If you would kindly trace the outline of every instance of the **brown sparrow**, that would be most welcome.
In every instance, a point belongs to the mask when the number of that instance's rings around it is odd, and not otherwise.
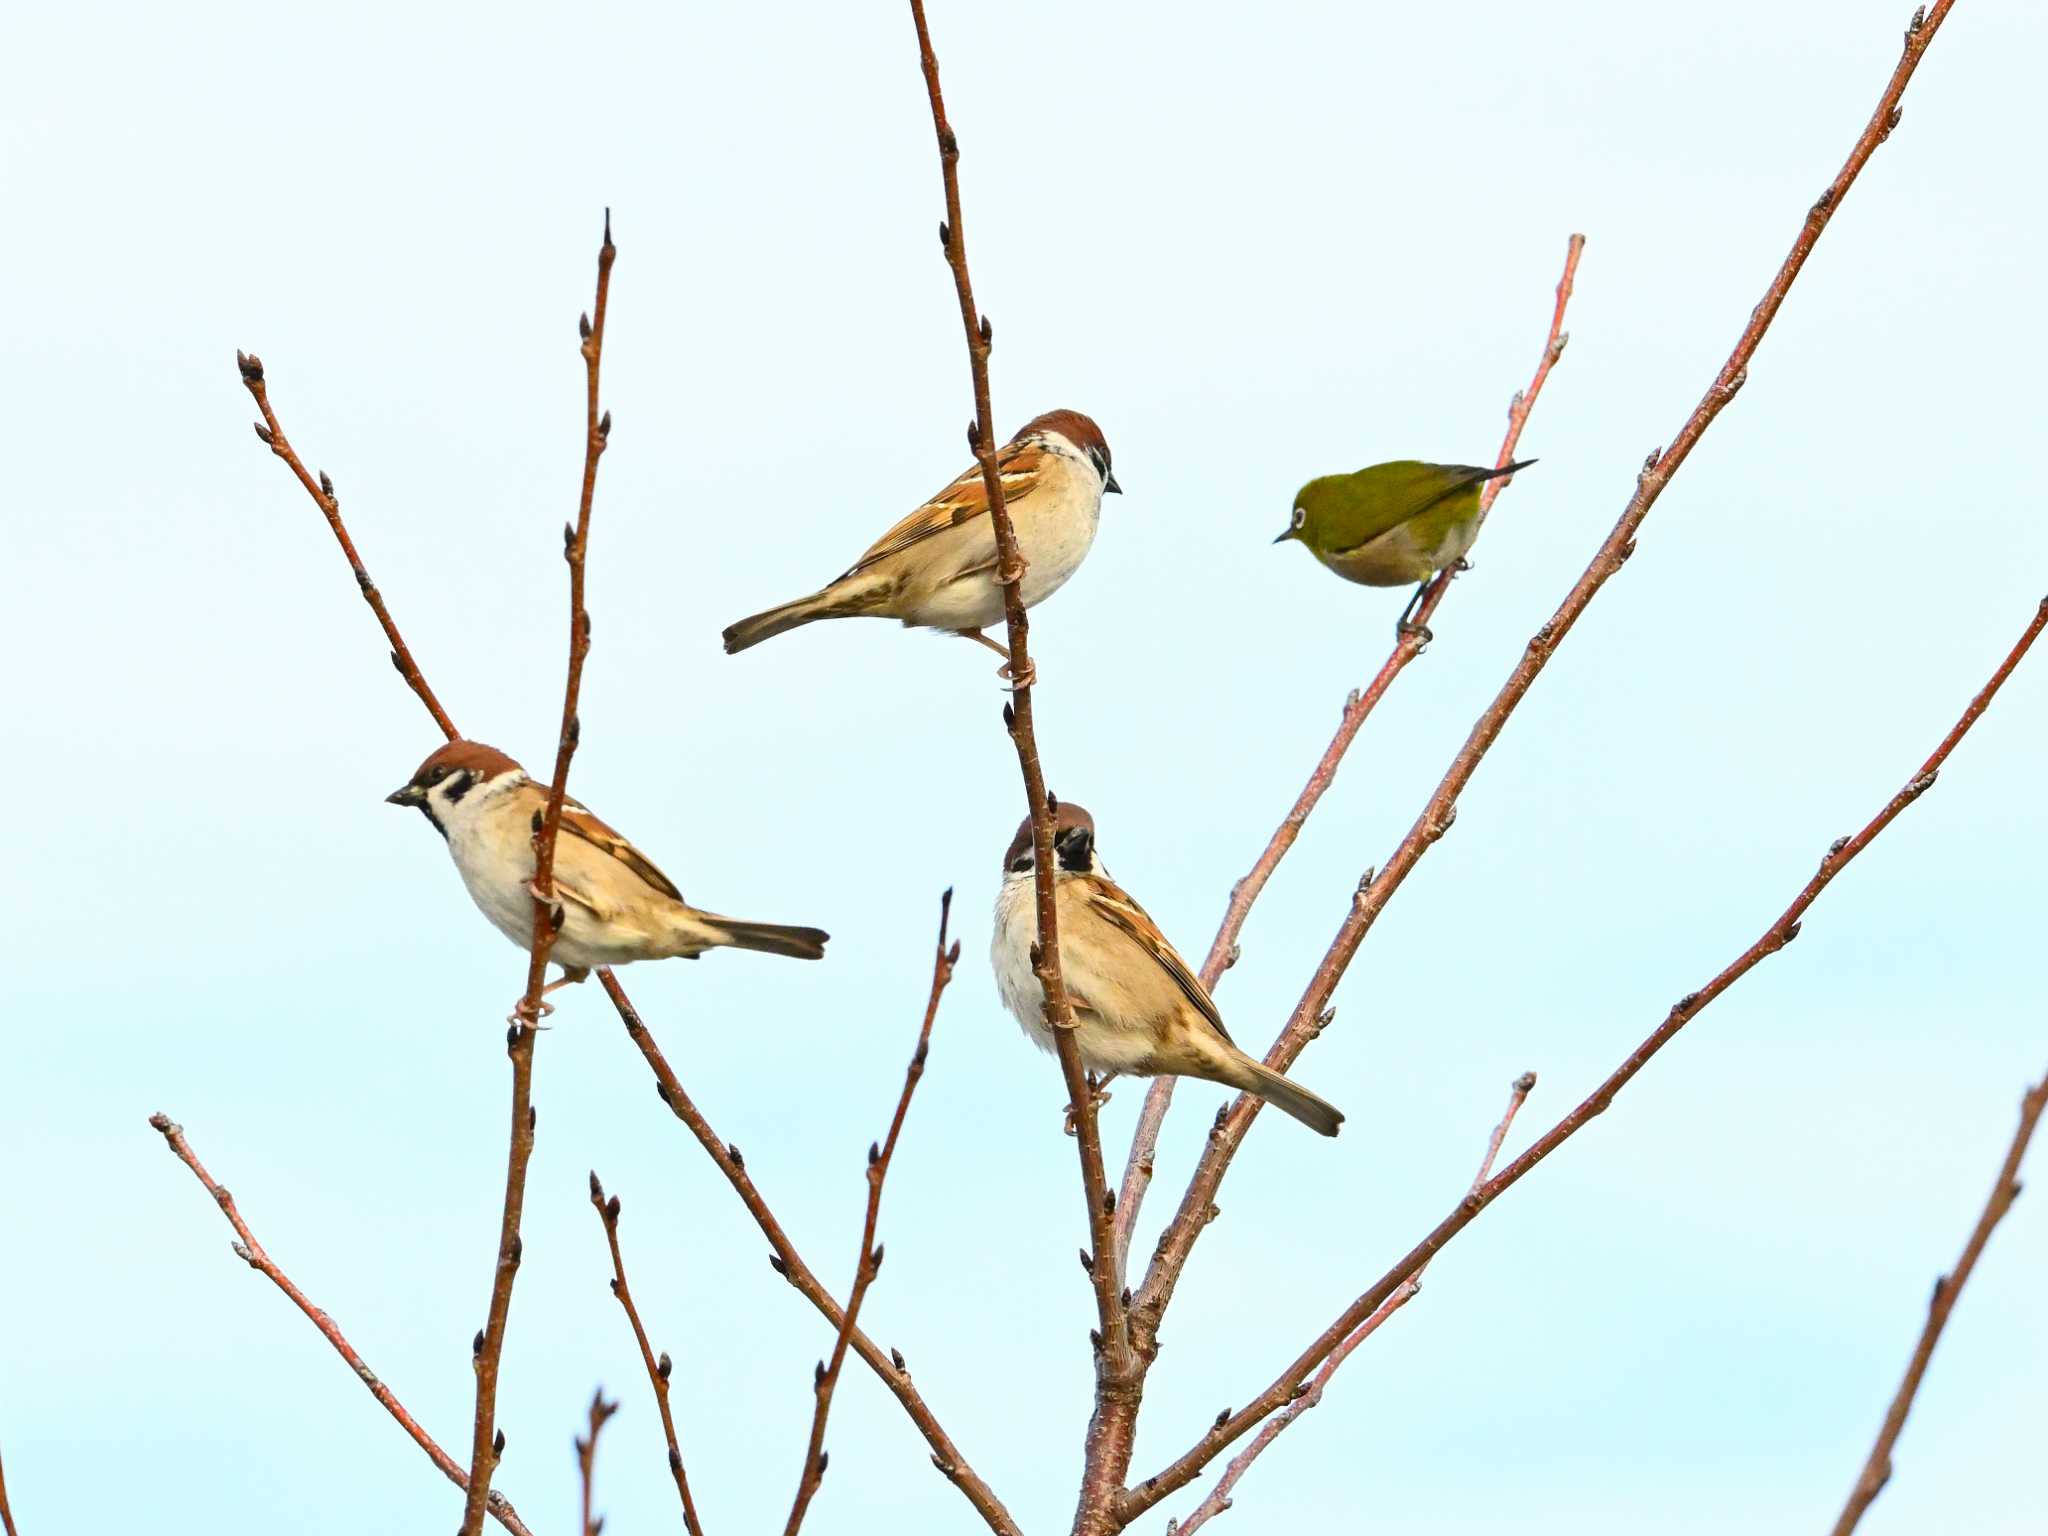
[[[676,956],[694,958],[712,947],[735,947],[806,959],[820,959],[828,935],[818,929],[741,921],[694,909],[685,902],[675,885],[634,846],[573,799],[566,799],[561,816],[553,874],[555,897],[564,915],[551,956],[565,974],[545,990],[584,980],[592,968]],[[492,924],[523,950],[531,944],[534,916],[535,843],[549,788],[530,779],[512,758],[482,743],[457,739],[430,754],[406,785],[386,797],[389,803],[419,808],[443,836],[470,896]]]
[[[1060,963],[1076,1022],[1075,1039],[1084,1065],[1108,1077],[1182,1075],[1218,1082],[1259,1096],[1324,1136],[1335,1136],[1344,1117],[1335,1108],[1233,1045],[1209,994],[1143,909],[1109,877],[1095,856],[1093,819],[1078,804],[1057,805],[1054,845]],[[1030,962],[1037,934],[1032,827],[1027,817],[1004,855],[1004,876],[996,907],[991,960],[1002,999],[1033,1040],[1050,1051],[1054,1042],[1043,1016],[1043,990]]]
[[[904,625],[953,631],[1007,655],[1005,648],[980,632],[1005,617],[985,484],[978,463],[884,534],[853,566],[818,592],[737,622],[722,633],[726,652],[737,653],[796,627],[821,619],[868,616],[899,619]],[[1093,545],[1103,493],[1119,493],[1104,435],[1092,419],[1074,410],[1054,410],[1029,421],[1000,453],[998,463],[1004,496],[1027,567],[1020,594],[1027,609],[1046,599],[1071,577]]]

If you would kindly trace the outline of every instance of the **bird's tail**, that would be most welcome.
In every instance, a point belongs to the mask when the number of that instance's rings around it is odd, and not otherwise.
[[[884,595],[871,587],[849,592],[846,583],[836,583],[820,591],[738,621],[723,631],[724,650],[728,654],[735,654],[790,630],[821,619],[854,616],[871,612]]]
[[[815,928],[736,920],[707,913],[697,915],[699,924],[713,936],[713,942],[755,951],[811,960],[822,959],[829,934]]]
[[[1321,1135],[1331,1137],[1336,1136],[1345,1117],[1335,1107],[1272,1069],[1242,1053],[1236,1053],[1230,1084],[1264,1099]]]

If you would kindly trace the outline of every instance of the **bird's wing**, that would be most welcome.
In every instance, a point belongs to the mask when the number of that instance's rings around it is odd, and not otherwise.
[[[1115,883],[1098,873],[1086,877],[1090,911],[1124,933],[1159,966],[1226,1043],[1231,1043],[1219,1013],[1206,988],[1176,952],[1144,909]]]
[[[1482,467],[1401,461],[1358,472],[1373,476],[1371,511],[1364,510],[1359,499],[1354,499],[1350,516],[1340,516],[1329,530],[1333,543],[1330,554],[1345,555],[1493,476],[1497,471]]]
[[[988,499],[983,477],[978,463],[885,533],[839,579],[854,575],[934,535],[987,515]],[[1031,493],[1039,482],[1039,473],[1049,451],[1034,441],[1005,447],[997,461],[1006,506],[1013,505]]]
[[[565,799],[560,822],[560,834],[573,837],[620,862],[651,888],[678,902],[685,900],[672,881],[629,841],[573,799]],[[595,908],[588,896],[564,889],[580,905]]]

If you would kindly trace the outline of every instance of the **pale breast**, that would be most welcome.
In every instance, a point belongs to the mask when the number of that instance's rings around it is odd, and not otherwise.
[[[991,946],[991,964],[1002,1001],[1030,1037],[1048,1049],[1052,1044],[1042,1022],[1043,990],[1030,966],[1030,950],[1037,932],[1033,881],[1029,878],[1006,878],[997,895]]]
[[[1403,523],[1353,549],[1320,558],[1333,570],[1355,583],[1377,586],[1400,586],[1419,582],[1431,577],[1439,567],[1435,550],[1421,549],[1410,526]]]
[[[526,888],[534,869],[530,830],[525,821],[510,813],[463,816],[448,827],[448,847],[470,896],[487,918],[515,944],[528,945],[532,937],[533,902]]]
[[[1008,507],[1027,568],[1022,593],[1026,607],[1036,606],[1073,576],[1093,545],[1099,521],[1102,486],[1091,465],[1053,452],[1044,459],[1036,487]],[[903,617],[906,623],[947,629],[988,628],[1003,621],[1002,589],[996,578],[993,525],[985,516],[935,536],[920,562],[907,577],[914,589]]]
[[[1101,483],[1093,469],[1062,454],[1048,455],[1036,491],[1018,503],[1013,517],[1021,550],[1029,566],[1023,582],[1023,596],[1027,608],[1045,600],[1071,577],[1087,556],[1098,531],[1102,492]]]
[[[1063,878],[1058,887],[1062,971],[1077,1008],[1076,1042],[1084,1065],[1094,1072],[1144,1074],[1154,1070],[1159,1046],[1157,1027],[1174,1017],[1178,996],[1169,979],[1119,965],[1105,965],[1100,920],[1087,912],[1085,886]],[[1029,1038],[1048,1051],[1055,1049],[1053,1037],[1043,1018],[1043,989],[1029,961],[1037,933],[1035,887],[1030,877],[1007,877],[997,901],[992,960],[1000,996]]]

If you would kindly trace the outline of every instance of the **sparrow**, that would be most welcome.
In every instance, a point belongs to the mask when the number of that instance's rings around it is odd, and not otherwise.
[[[1234,1046],[1208,992],[1140,905],[1112,880],[1097,858],[1092,817],[1079,805],[1061,802],[1057,805],[1054,843],[1058,936],[1062,977],[1076,1020],[1075,1038],[1083,1064],[1106,1077],[1184,1075],[1224,1084],[1263,1098],[1324,1136],[1335,1136],[1344,1118],[1334,1107]],[[1032,825],[1027,817],[1004,854],[1003,879],[996,905],[991,959],[1000,995],[1029,1037],[1048,1051],[1055,1047],[1043,1014],[1043,990],[1030,959],[1038,937]]]
[[[709,948],[734,947],[811,960],[822,958],[828,935],[817,929],[737,920],[692,908],[669,879],[636,847],[573,799],[564,799],[555,851],[553,892],[562,916],[552,955],[564,974],[544,991],[585,980],[592,968],[677,956],[695,958]],[[536,844],[549,788],[530,779],[513,758],[485,744],[457,738],[430,754],[404,786],[385,797],[393,805],[417,807],[443,836],[470,897],[495,927],[522,950],[531,946]]]
[[[1008,661],[1007,649],[981,631],[1005,619],[1003,591],[997,579],[997,553],[984,480],[978,462],[885,533],[849,569],[817,592],[734,623],[723,631],[724,649],[729,655],[816,620],[868,616],[899,619],[905,626],[951,631],[994,649]],[[1074,410],[1053,410],[1030,420],[1000,453],[997,460],[1004,496],[1027,567],[1020,593],[1027,609],[1043,601],[1073,576],[1094,542],[1103,494],[1120,492],[1104,435],[1092,419]]]
[[[1494,468],[1401,461],[1379,464],[1348,474],[1323,476],[1306,483],[1296,495],[1290,525],[1274,542],[1299,541],[1325,566],[1350,581],[1375,587],[1420,583],[1397,628],[1410,632],[1409,620],[1433,576],[1448,566],[1466,569],[1464,558],[1477,539],[1482,521],[1480,488],[1485,482],[1511,475],[1537,462],[1531,459]]]

